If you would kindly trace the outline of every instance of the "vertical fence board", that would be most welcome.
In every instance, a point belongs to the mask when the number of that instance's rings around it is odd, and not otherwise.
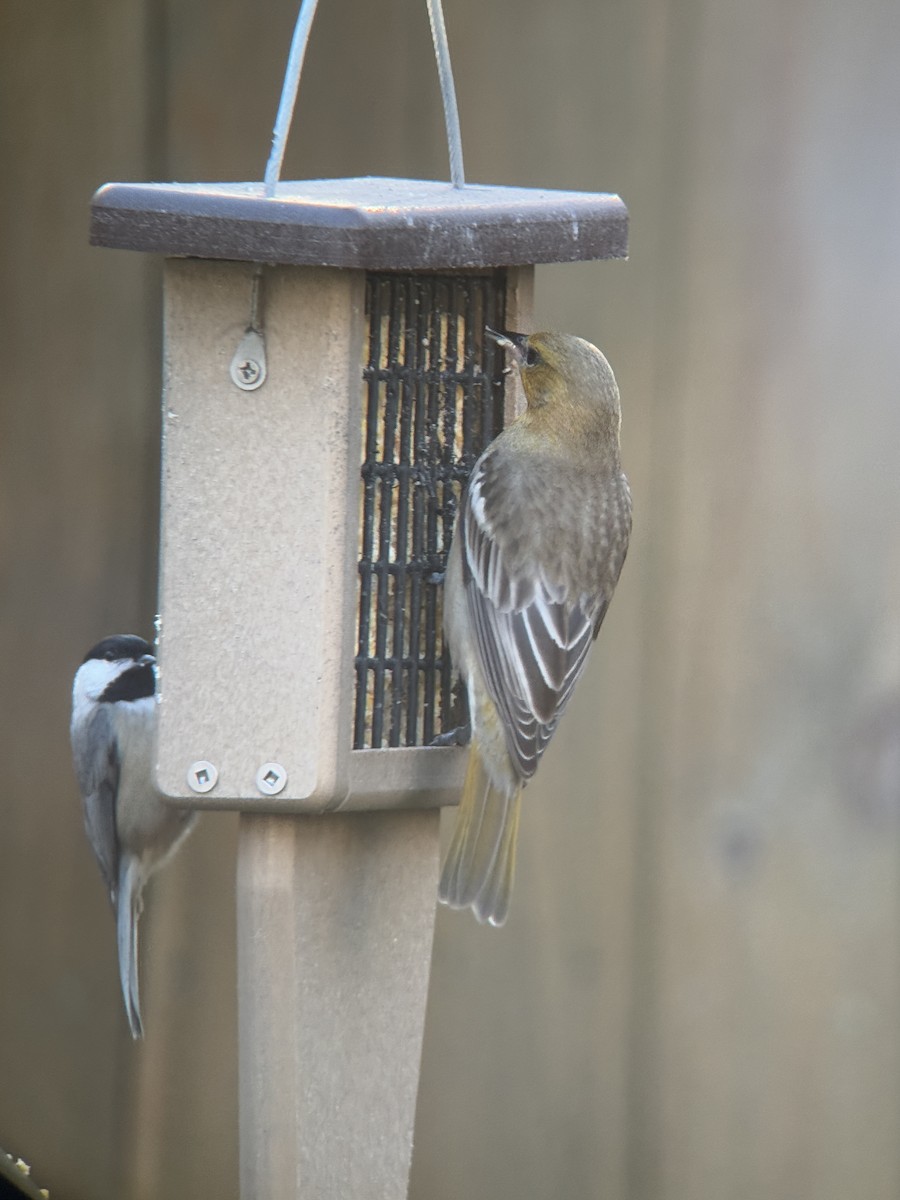
[[[118,991],[114,925],[99,874],[85,840],[67,740],[71,678],[86,649],[103,635],[122,631],[151,632],[156,500],[156,329],[152,264],[135,260],[117,265],[86,245],[87,202],[91,192],[108,174],[142,174],[148,170],[149,123],[144,5],[139,2],[37,8],[12,1],[0,14],[0,110],[3,114],[0,207],[3,213],[0,324],[4,364],[0,389],[0,647],[2,682],[3,851],[0,881],[0,1140],[32,1163],[41,1185],[70,1198],[119,1194],[123,1098],[127,1092],[130,1046]],[[122,70],[108,70],[113,53]]]
[[[671,571],[658,670],[669,704],[656,733],[663,758],[652,796],[659,812],[656,1029],[661,1136],[653,1196],[888,1197],[900,1188],[898,1051],[898,777],[882,773],[896,746],[897,634],[897,515],[900,487],[892,450],[899,435],[892,344],[899,274],[894,253],[898,195],[897,138],[887,115],[898,102],[896,11],[874,0],[861,10],[839,5],[732,9],[706,4],[696,43],[697,76],[688,115],[694,170],[680,325],[683,341],[675,402],[682,415],[677,484],[668,514]]]

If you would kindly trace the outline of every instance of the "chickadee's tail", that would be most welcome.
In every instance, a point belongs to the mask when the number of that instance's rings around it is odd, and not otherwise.
[[[139,861],[130,854],[122,854],[119,866],[117,905],[117,938],[120,978],[126,1013],[133,1038],[143,1038],[143,1030],[140,1012],[138,975],[138,922],[142,906],[141,895],[143,881]]]
[[[490,781],[477,747],[472,747],[454,835],[443,869],[438,891],[439,901],[457,909],[471,907],[478,921],[500,926],[506,921],[514,877],[516,841],[519,821],[521,785],[507,793],[495,788]]]

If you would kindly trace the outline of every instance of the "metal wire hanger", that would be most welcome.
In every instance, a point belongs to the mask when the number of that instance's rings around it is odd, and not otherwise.
[[[281,96],[273,132],[271,152],[266,166],[264,180],[266,197],[274,197],[279,181],[305,54],[318,0],[303,0],[296,23],[289,54]],[[448,146],[451,182],[454,188],[463,188],[465,184],[461,136],[456,96],[441,0],[426,0],[440,84]]]

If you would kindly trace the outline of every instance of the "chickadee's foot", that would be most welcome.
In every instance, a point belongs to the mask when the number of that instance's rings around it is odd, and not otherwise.
[[[471,723],[467,722],[466,724],[459,726],[454,729],[441,734],[432,739],[430,745],[434,747],[451,746],[464,746],[470,743],[471,736]]]

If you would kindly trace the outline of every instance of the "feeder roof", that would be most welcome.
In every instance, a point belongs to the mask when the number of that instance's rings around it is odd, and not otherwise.
[[[370,177],[278,183],[275,197],[265,197],[262,183],[109,183],[98,190],[92,201],[91,243],[176,256],[365,269],[424,269],[493,267],[627,257],[627,210],[618,195],[495,186],[467,185],[459,190],[446,182]]]

